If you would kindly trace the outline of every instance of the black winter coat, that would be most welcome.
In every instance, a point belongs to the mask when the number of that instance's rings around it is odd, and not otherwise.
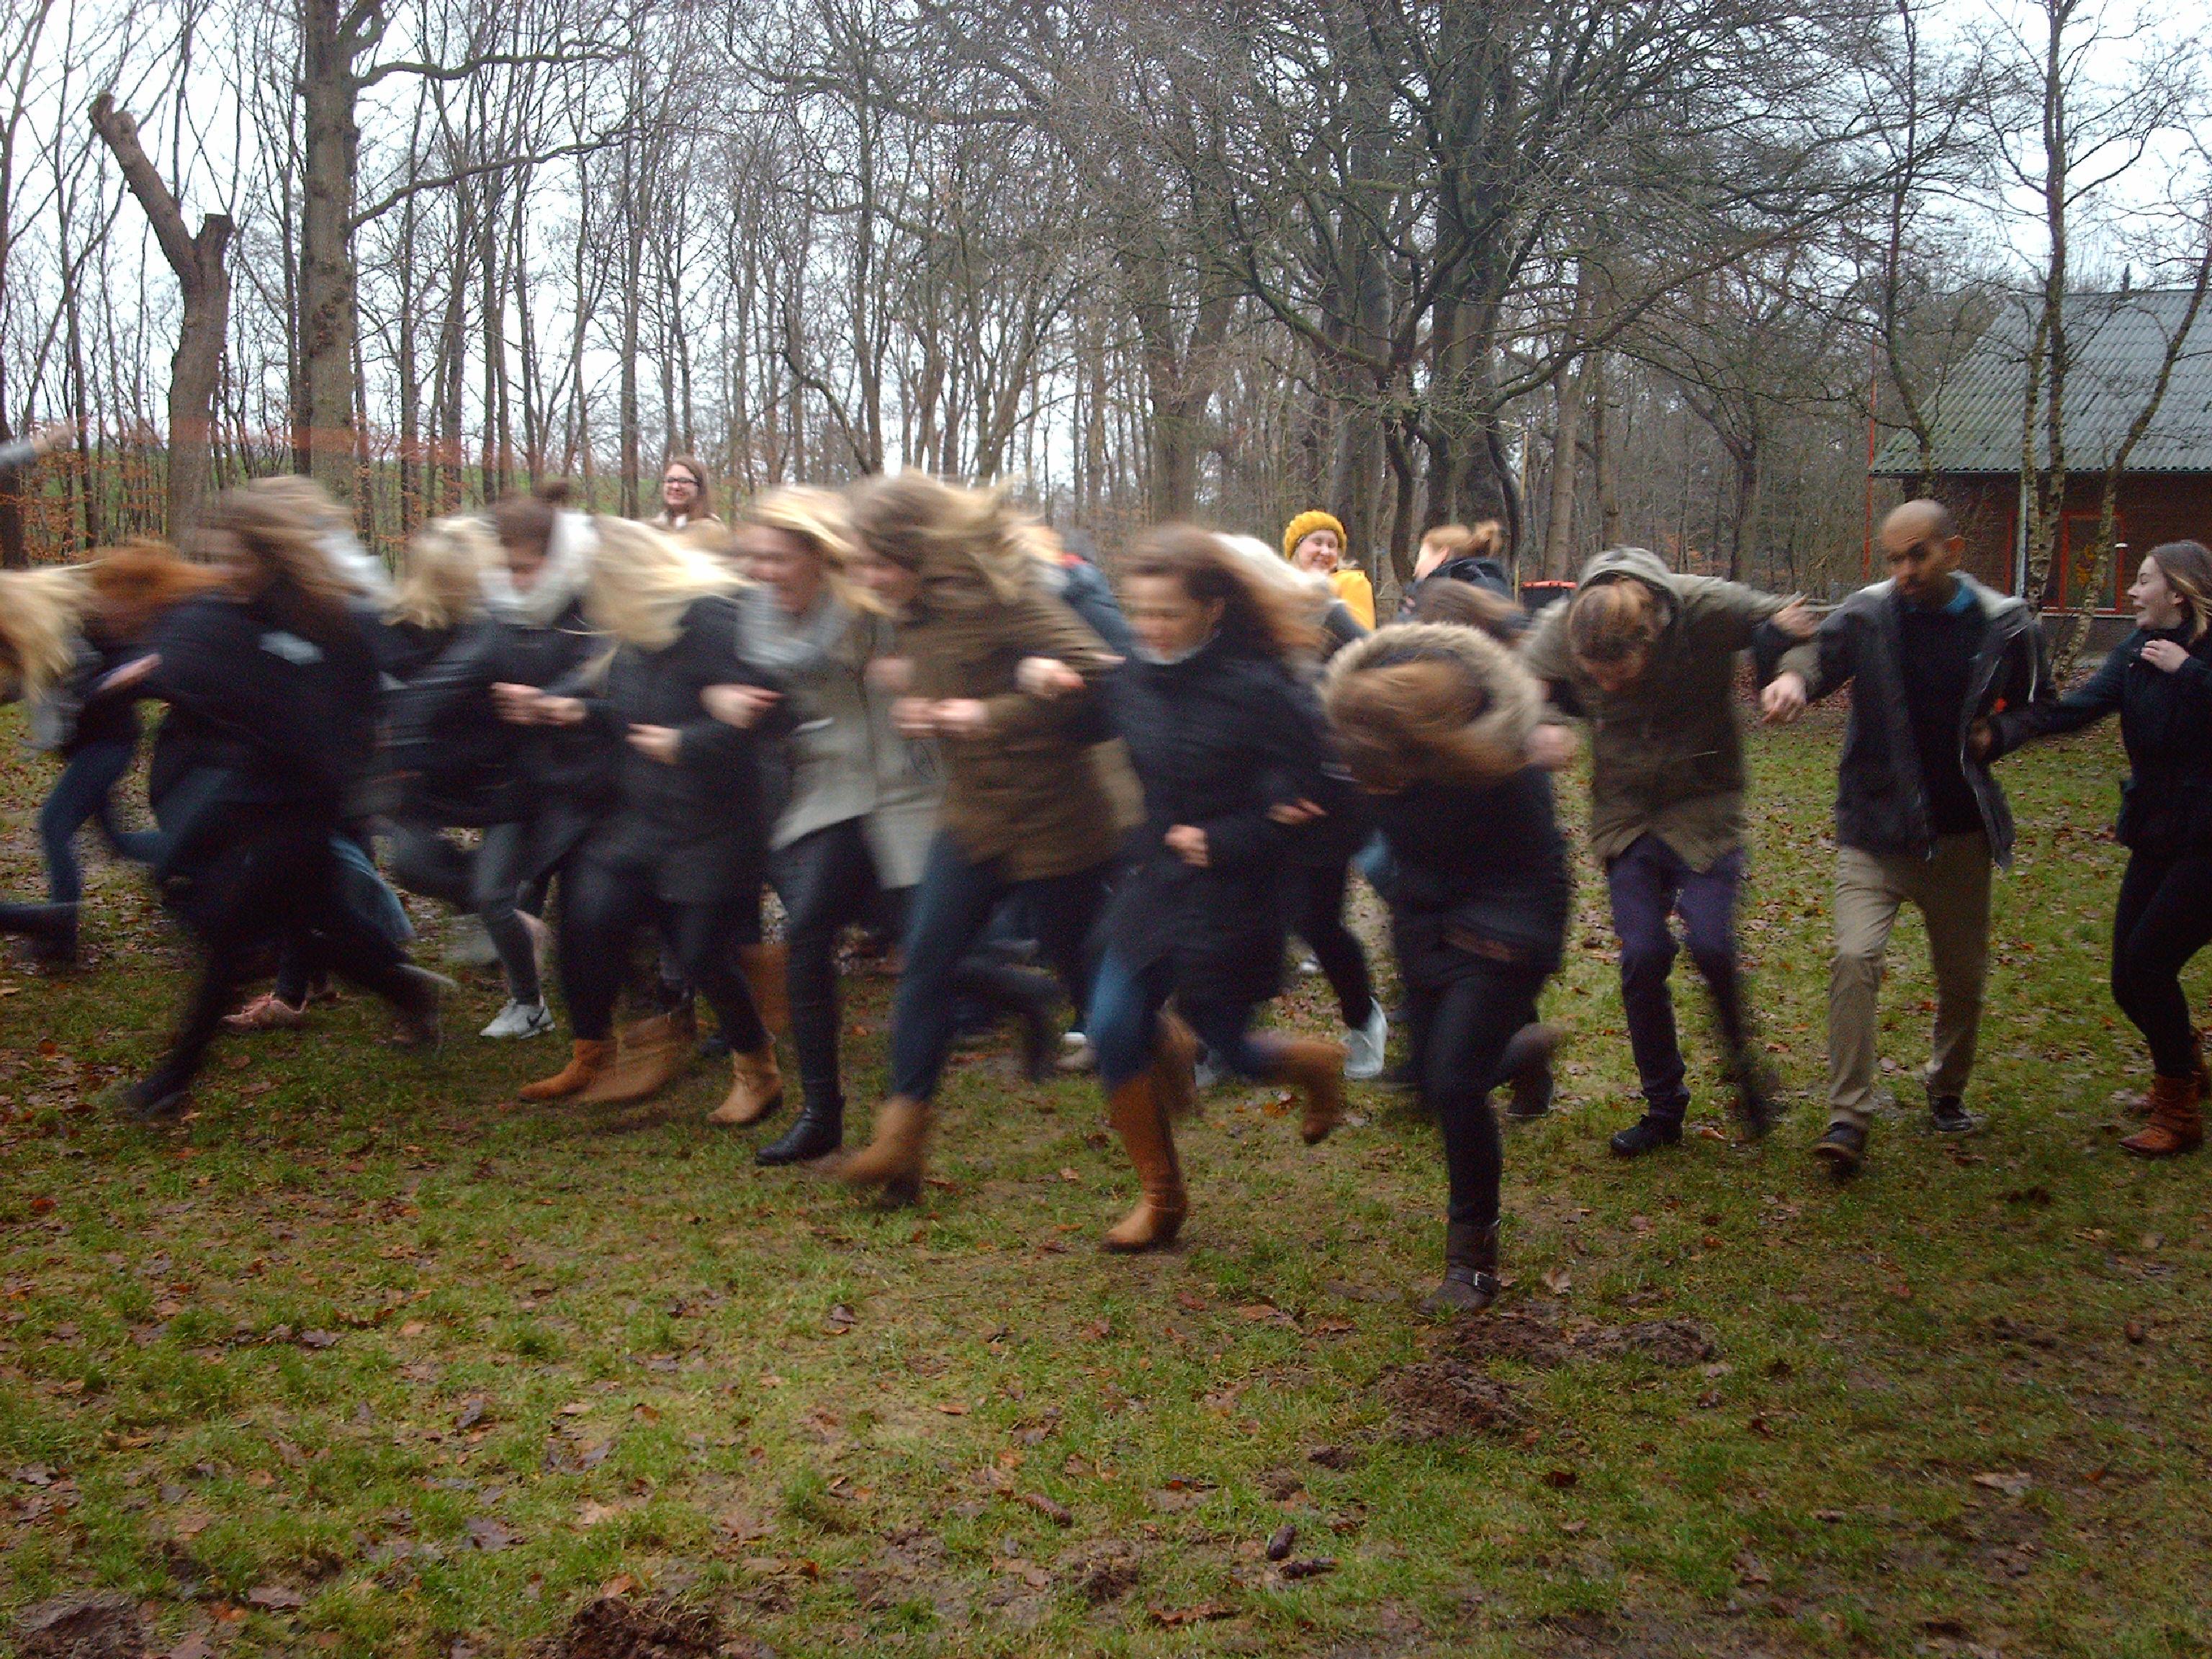
[[[1839,766],[1836,818],[1838,842],[1878,855],[1931,856],[1934,848],[1932,824],[1900,663],[1901,634],[1893,583],[1886,581],[1857,591],[1826,618],[1814,638],[1786,654],[1779,670],[1803,674],[1810,697],[1818,699],[1850,681],[1854,692]],[[1967,733],[1973,722],[2005,710],[2018,711],[2050,695],[2044,641],[2036,616],[2020,599],[1998,594],[1960,574],[1984,617],[1983,641],[1970,671],[1970,691],[1958,714],[1957,738],[1966,781],[1975,797],[1992,856],[2000,866],[2009,865],[2014,830],[2007,799],[1986,765],[1966,754]]]
[[[1390,907],[1401,971],[1409,986],[1437,989],[1490,962],[1548,974],[1559,967],[1572,892],[1565,842],[1556,821],[1550,777],[1539,769],[1528,768],[1486,787],[1419,782],[1401,792],[1370,797],[1370,811],[1385,839],[1389,857],[1380,885]]]
[[[515,762],[524,749],[518,729],[500,720],[489,687],[499,681],[507,629],[495,621],[483,619],[433,633],[404,623],[384,628],[387,761],[402,784],[398,817],[441,826],[484,826],[511,822],[525,816]]]
[[[1310,690],[1279,662],[1214,643],[1178,663],[1161,664],[1131,659],[1112,684],[1115,717],[1143,789],[1146,818],[1130,839],[1130,856],[1101,927],[1104,945],[1134,968],[1171,958],[1178,989],[1188,997],[1256,1004],[1279,990],[1285,938],[1276,892],[1291,834],[1267,817],[1270,807],[1320,793],[1319,764],[1325,748],[1317,703]],[[1169,829],[1193,825],[1206,833],[1208,865],[1193,868],[1164,843]]]
[[[352,623],[323,642],[311,641],[278,625],[257,605],[211,596],[179,605],[157,623],[147,644],[161,659],[143,691],[169,704],[154,746],[149,787],[156,817],[168,842],[156,874],[165,882],[204,867],[255,822],[279,817],[296,825],[336,832],[372,759],[378,672],[368,637]]]
[[[622,645],[609,665],[604,690],[586,700],[586,726],[608,754],[616,780],[616,805],[586,840],[583,855],[602,864],[652,868],[658,896],[668,903],[712,903],[758,890],[770,824],[763,794],[763,744],[779,736],[783,721],[772,713],[759,726],[742,731],[708,716],[700,699],[704,689],[720,684],[770,684],[768,678],[740,659],[737,652],[738,607],[728,599],[710,595],[690,605],[673,642],[658,652]],[[679,732],[678,757],[672,765],[648,757],[626,742],[632,725],[667,726]]]
[[[523,872],[526,879],[536,879],[552,871],[613,806],[615,794],[614,757],[594,733],[581,727],[507,726],[507,764],[514,782],[514,818],[531,825],[529,855]],[[500,683],[531,685],[562,696],[588,696],[591,669],[611,647],[584,619],[580,598],[574,598],[548,622],[504,618],[495,623],[495,632],[482,641],[483,657],[455,660],[432,697],[466,696]]]
[[[2065,696],[2000,714],[1992,720],[1993,758],[2041,737],[2079,730],[2117,711],[2132,775],[2124,781],[2116,833],[2120,843],[2156,859],[2212,851],[2212,633],[2190,642],[2178,630],[2137,629],[2113,647],[2090,681]],[[2173,641],[2190,651],[2188,660],[2170,674],[2141,660],[2144,645],[2154,639]]]

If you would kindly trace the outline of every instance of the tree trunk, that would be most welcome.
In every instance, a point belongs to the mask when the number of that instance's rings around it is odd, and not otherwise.
[[[1555,418],[1547,526],[1540,574],[1547,577],[1566,574],[1573,570],[1575,552],[1573,523],[1579,444],[1579,428],[1585,371],[1562,372],[1554,382]]]
[[[135,119],[103,93],[90,107],[91,124],[114,155],[131,192],[145,212],[182,290],[182,314],[167,398],[168,456],[165,523],[170,538],[176,538],[211,485],[210,436],[230,307],[230,283],[224,257],[235,225],[227,215],[206,215],[197,235],[187,233],[179,204],[143,149]]]
[[[306,454],[311,475],[338,500],[350,501],[356,490],[354,363],[359,310],[350,243],[359,142],[355,58],[362,43],[348,31],[343,0],[301,0],[302,72],[300,92],[304,124],[304,206],[301,223],[300,340],[302,404],[294,412],[295,452]]]
[[[1621,514],[1611,425],[1609,421],[1607,382],[1605,369],[1606,356],[1602,351],[1594,354],[1588,372],[1589,381],[1590,446],[1599,511],[1601,549],[1620,545]],[[1576,573],[1571,569],[1563,573],[1571,579]]]

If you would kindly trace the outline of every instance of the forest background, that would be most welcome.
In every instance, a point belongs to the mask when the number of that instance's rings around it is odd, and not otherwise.
[[[2085,289],[2169,286],[2201,299],[2208,270],[2203,46],[2177,13],[2102,0],[523,0],[497,8],[435,0],[0,0],[0,435],[66,421],[84,447],[0,496],[0,562],[38,562],[178,525],[211,483],[296,469],[355,502],[364,533],[387,553],[422,520],[560,476],[604,511],[649,513],[664,453],[696,453],[729,495],[902,465],[995,480],[1110,552],[1141,522],[1182,516],[1262,534],[1316,501],[1336,510],[1370,569],[1402,577],[1425,526],[1498,517],[1528,578],[1565,575],[1602,543],[1643,542],[1685,568],[1830,594],[1864,568],[1872,445],[1899,430],[1939,469],[1928,411],[1966,350],[2007,306],[2023,311],[2023,452],[2048,520],[2074,471],[2111,460],[2037,450],[2074,362],[2067,307]],[[2030,532],[2038,577],[2054,539],[2040,521]]]

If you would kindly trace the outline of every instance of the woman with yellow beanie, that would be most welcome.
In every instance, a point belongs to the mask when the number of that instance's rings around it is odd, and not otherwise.
[[[1284,558],[1295,568],[1325,578],[1333,592],[1364,629],[1371,630],[1376,625],[1375,600],[1370,580],[1357,568],[1339,568],[1348,542],[1341,522],[1327,512],[1316,509],[1299,514],[1286,526],[1283,540]]]

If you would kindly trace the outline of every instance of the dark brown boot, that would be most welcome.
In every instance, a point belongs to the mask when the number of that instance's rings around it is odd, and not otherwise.
[[[772,1041],[785,1036],[789,1029],[787,947],[781,941],[738,947],[738,960],[760,1018]]]
[[[1439,1286],[1423,1304],[1423,1311],[1431,1314],[1482,1312],[1494,1301],[1500,1289],[1498,1276],[1498,1224],[1481,1229],[1468,1224],[1449,1222],[1447,1231],[1444,1278]]]
[[[2160,1075],[2154,1077],[2149,1096],[2151,1103],[2150,1121],[2142,1131],[2119,1142],[2122,1150],[2140,1158],[2164,1158],[2194,1152],[2203,1144],[2203,1132],[2201,1091],[2195,1078],[2172,1078]]]
[[[1270,1079],[1290,1084],[1304,1097],[1300,1132],[1304,1143],[1311,1146],[1327,1138],[1340,1120],[1344,1110],[1343,1068],[1346,1050],[1339,1044],[1315,1040],[1286,1038],[1269,1035],[1253,1039],[1267,1062]]]
[[[618,1104],[642,1101],[658,1093],[681,1075],[696,1058],[696,1024],[692,1007],[687,1004],[669,1012],[635,1021],[617,1031],[615,1056],[580,1097],[580,1103],[588,1105]]]
[[[517,1091],[520,1098],[528,1101],[544,1101],[565,1098],[579,1094],[597,1079],[613,1058],[616,1047],[611,1040],[574,1040],[569,1062],[554,1076],[523,1086]]]
[[[838,1163],[834,1172],[840,1180],[854,1186],[880,1186],[902,1192],[917,1190],[925,1170],[927,1146],[934,1115],[929,1102],[894,1095],[878,1109],[872,1142]]]
[[[1146,1072],[1128,1080],[1113,1093],[1109,1103],[1109,1116],[1139,1177],[1142,1197],[1127,1216],[1103,1236],[1101,1248],[1114,1252],[1139,1251],[1163,1246],[1173,1241],[1187,1212],[1187,1196],[1175,1151],[1170,1127],[1153,1075]]]

